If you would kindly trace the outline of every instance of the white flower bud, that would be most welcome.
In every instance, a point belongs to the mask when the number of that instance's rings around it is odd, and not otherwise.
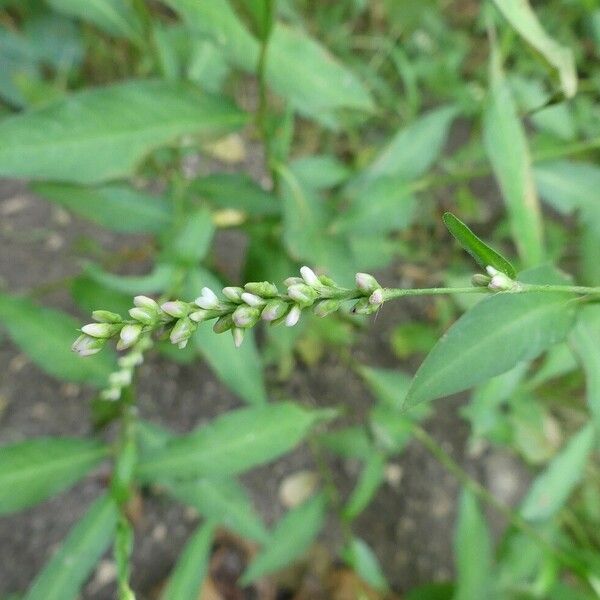
[[[357,288],[364,292],[366,292],[370,294],[380,287],[380,286],[376,279],[372,275],[365,273],[356,273],[355,280]]]
[[[319,302],[314,306],[313,311],[316,316],[321,317],[325,317],[339,309],[341,305],[340,301],[336,299],[327,299]]]
[[[300,277],[288,277],[288,278],[284,280],[284,285],[287,287],[298,284],[303,284],[304,280]]]
[[[111,387],[124,387],[130,384],[132,379],[132,371],[129,369],[123,369],[119,371],[114,372],[109,375],[109,383]]]
[[[143,363],[143,354],[140,352],[131,352],[119,358],[117,362],[121,368],[126,368],[130,369]]]
[[[232,286],[223,288],[222,292],[225,297],[232,302],[237,303],[241,303],[242,301],[241,297],[244,292],[244,289],[240,287],[230,287]]]
[[[298,305],[294,305],[286,316],[284,322],[285,326],[290,327],[295,326],[298,322],[300,318],[301,314],[301,309]]]
[[[181,301],[169,301],[162,304],[161,307],[162,311],[168,315],[175,318],[182,318],[188,315],[190,308],[188,304]]]
[[[288,287],[288,294],[291,299],[300,304],[309,305],[313,303],[318,296],[317,292],[311,287],[305,284],[296,284]]]
[[[377,288],[370,296],[369,299],[369,303],[373,305],[380,305],[382,304],[384,300],[383,295],[383,291],[381,288]]]
[[[158,311],[159,307],[155,300],[143,295],[139,295],[134,297],[133,302],[136,307],[143,308],[149,311]]]
[[[112,401],[116,401],[120,399],[121,393],[121,389],[117,387],[112,387],[102,391],[100,394],[100,397],[105,400]]]
[[[92,312],[92,318],[96,321],[103,323],[119,323],[123,320],[120,315],[116,313],[104,310],[96,310]]]
[[[232,314],[232,320],[236,327],[241,328],[245,328],[252,327],[258,321],[260,314],[259,309],[246,305],[240,305]]]
[[[190,319],[186,318],[182,318],[177,321],[172,329],[170,333],[170,341],[174,344],[178,345],[182,342],[187,340],[192,334],[196,327],[196,326]]]
[[[486,267],[486,272],[492,277],[500,272],[497,269],[490,265],[489,265],[487,266]]]
[[[302,278],[306,284],[312,287],[319,286],[322,284],[319,278],[313,270],[307,266],[302,266],[300,272]]]
[[[246,292],[241,294],[241,298],[243,302],[252,307],[260,307],[266,305],[266,300],[252,293]]]
[[[137,342],[139,338],[142,331],[142,326],[139,324],[125,324],[121,330],[120,335],[120,339],[118,345],[118,349],[122,350],[130,347]]]
[[[187,345],[189,341],[189,338],[187,338],[177,343],[177,347],[180,349],[184,349]]]
[[[270,322],[274,321],[284,316],[288,309],[288,305],[284,300],[275,299],[268,302],[262,311],[261,316],[263,320]]]
[[[106,338],[96,338],[83,334],[78,337],[72,346],[72,351],[76,352],[82,357],[94,355],[102,349],[106,342]]]
[[[219,302],[218,298],[214,292],[208,287],[204,287],[201,291],[201,295],[195,300],[195,304],[201,308],[208,310],[217,308],[219,306]]]
[[[109,338],[111,337],[120,330],[121,326],[116,324],[104,323],[93,323],[85,325],[81,328],[81,331],[89,336],[97,338]]]
[[[198,309],[200,310],[195,311],[188,315],[188,318],[197,323],[204,321],[212,317],[211,312],[203,309]]]
[[[245,333],[244,329],[238,328],[239,327],[235,327],[231,329],[235,347],[238,348],[241,346],[244,338],[244,333]]]
[[[498,272],[497,274],[493,275],[488,285],[488,289],[495,291],[508,291],[512,290],[515,286],[515,282],[504,273]]]
[[[131,318],[145,325],[150,325],[154,323],[157,315],[156,312],[145,308],[135,307],[129,310],[129,314]]]

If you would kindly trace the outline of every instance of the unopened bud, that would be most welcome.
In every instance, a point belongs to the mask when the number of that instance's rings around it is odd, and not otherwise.
[[[122,326],[118,324],[104,323],[93,323],[85,325],[81,328],[81,331],[89,336],[97,338],[109,338],[118,333]]]
[[[365,273],[356,273],[355,280],[357,288],[366,293],[371,294],[376,290],[380,288],[380,286],[376,279],[372,275]]]
[[[156,320],[157,314],[155,311],[144,308],[139,307],[135,307],[129,310],[129,314],[131,318],[145,325],[149,325],[153,324]]]
[[[158,311],[159,307],[155,300],[146,296],[142,295],[134,296],[133,302],[136,307],[143,308],[149,311]]]
[[[175,318],[182,318],[187,316],[191,310],[189,304],[181,301],[169,301],[162,304],[161,307],[162,311],[168,315]]]
[[[247,292],[245,292],[240,296],[245,304],[251,307],[260,307],[265,305],[267,301],[263,298],[255,294]]]
[[[325,317],[332,313],[337,311],[341,305],[341,301],[334,299],[327,299],[319,302],[314,306],[313,311],[316,316],[321,317]]]
[[[241,305],[232,313],[232,320],[236,327],[241,328],[249,328],[256,324],[260,316],[260,309],[246,305]]]
[[[487,287],[489,284],[491,280],[492,279],[488,276],[481,274],[477,273],[479,274],[474,274],[471,279],[471,282],[473,286],[478,287]]]
[[[234,327],[231,329],[235,347],[238,348],[242,345],[245,331],[243,329],[236,327]]]
[[[131,352],[119,358],[117,362],[120,367],[130,369],[143,363],[143,354],[140,352]]]
[[[96,321],[103,323],[119,323],[123,321],[120,315],[116,313],[104,310],[96,310],[92,312],[92,318]]]
[[[371,303],[369,299],[365,298],[360,298],[352,308],[351,311],[353,314],[368,315],[375,313],[379,309],[379,305]]]
[[[201,295],[195,300],[195,304],[201,308],[208,310],[217,308],[219,304],[218,298],[214,292],[208,287],[204,287],[201,291]]]
[[[265,281],[263,282],[252,282],[245,284],[245,291],[254,294],[263,298],[271,298],[277,296],[279,292],[276,286],[272,283]]]
[[[263,309],[261,315],[262,319],[266,321],[271,322],[276,320],[284,316],[288,310],[288,305],[285,301],[277,299],[269,301]]]
[[[300,272],[302,278],[306,284],[312,287],[318,286],[322,286],[320,279],[312,269],[307,266],[302,266]]]
[[[369,302],[370,304],[378,306],[382,304],[384,300],[383,295],[383,291],[380,287],[371,294],[369,298]]]
[[[512,290],[515,286],[515,282],[513,280],[503,273],[498,273],[492,277],[488,285],[488,289],[495,291],[508,291]]]
[[[298,322],[300,318],[301,314],[301,307],[297,305],[294,305],[286,316],[284,322],[285,326],[290,327],[295,326]]]
[[[123,369],[119,371],[114,372],[109,375],[109,382],[110,386],[115,387],[124,387],[130,384],[132,380],[132,371],[129,369]]]
[[[325,286],[335,288],[339,288],[339,286],[334,280],[329,277],[325,275],[320,275],[319,278],[321,284]]]
[[[96,338],[83,334],[76,339],[72,346],[72,351],[76,352],[82,357],[94,355],[102,349],[106,342],[106,338]]]
[[[303,284],[304,280],[300,277],[289,277],[284,280],[284,285],[287,287],[298,284]]]
[[[142,330],[142,326],[139,324],[127,324],[123,326],[120,332],[120,339],[117,345],[118,350],[122,350],[130,347],[137,342],[141,334]]]
[[[120,399],[121,393],[121,389],[118,387],[112,387],[101,391],[100,396],[103,400],[112,401],[116,401]]]
[[[188,315],[191,320],[197,323],[204,321],[211,318],[214,314],[207,310],[201,309],[195,311]]]
[[[311,287],[305,284],[296,284],[288,287],[288,293],[289,297],[297,303],[303,305],[307,306],[312,304],[318,297],[318,293]]]
[[[196,326],[190,319],[186,318],[182,318],[177,321],[173,327],[170,333],[170,341],[174,344],[178,345],[187,340],[192,334],[196,328]]]
[[[242,303],[241,295],[244,293],[244,289],[240,287],[235,287],[229,286],[231,287],[226,287],[222,289],[222,292],[225,297],[232,302],[237,303]]]
[[[227,314],[222,316],[217,320],[213,326],[213,331],[218,334],[219,333],[223,333],[231,329],[234,325],[231,314]]]

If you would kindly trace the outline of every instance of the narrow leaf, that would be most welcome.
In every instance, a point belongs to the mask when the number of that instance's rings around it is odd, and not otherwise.
[[[544,256],[541,214],[531,167],[531,160],[526,138],[509,85],[502,72],[498,62],[497,51],[492,56],[490,93],[483,120],[483,139],[485,148],[501,190],[508,212],[513,239],[525,266],[535,266],[542,262]]]
[[[290,402],[243,409],[230,412],[194,432],[170,440],[163,448],[151,453],[140,461],[138,474],[145,479],[195,477],[205,475],[225,476],[242,472],[275,459],[296,446],[307,434],[313,425],[322,418],[320,412],[306,410]]]
[[[296,508],[288,512],[275,527],[268,544],[254,559],[242,577],[241,584],[247,585],[264,575],[278,570],[290,564],[304,553],[314,541],[322,528],[325,518],[326,503],[324,494],[318,494]]]
[[[92,264],[87,265],[85,269],[85,275],[90,279],[108,289],[130,295],[147,294],[154,294],[162,291],[167,288],[173,278],[176,271],[175,266],[169,263],[158,263],[149,274],[138,276],[127,276],[117,275],[106,272],[96,265]]]
[[[384,481],[385,475],[385,457],[379,452],[373,451],[367,459],[362,470],[357,483],[348,501],[344,507],[342,513],[345,518],[349,520],[353,520],[366,508],[373,498]]]
[[[204,517],[220,524],[246,538],[265,543],[268,538],[268,534],[262,521],[257,514],[244,487],[232,478],[225,479],[220,477],[204,478],[189,482],[170,482],[166,484],[167,489],[172,496],[196,509]]]
[[[108,376],[116,367],[115,354],[108,348],[94,356],[83,359],[71,351],[71,346],[77,334],[80,322],[61,312],[37,306],[27,299],[0,294],[0,323],[7,331],[14,343],[37,365],[48,374],[66,381],[83,382],[100,387],[106,383]]]
[[[93,441],[73,438],[41,438],[18,443],[0,448],[0,515],[31,506],[67,488],[80,479],[103,459],[108,453],[108,447]]]
[[[470,491],[463,490],[460,501],[457,529],[455,536],[455,548],[457,579],[456,590],[453,600],[471,600],[475,598],[487,598],[492,597],[492,576],[493,550],[491,538],[484,516],[481,512],[476,499]]]
[[[520,513],[526,520],[539,521],[550,519],[563,507],[573,490],[583,478],[585,466],[594,446],[595,436],[594,424],[590,422],[574,435],[560,452],[553,459],[546,469],[534,481],[521,506]]]
[[[520,362],[533,359],[566,336],[572,325],[576,307],[569,294],[540,292],[536,293],[501,293],[484,299],[462,316],[437,343],[416,373],[402,408],[407,409],[417,404],[459,392],[509,370]]]
[[[154,149],[174,142],[183,135],[214,137],[239,127],[245,123],[245,115],[227,100],[202,93],[197,87],[184,83],[153,81],[131,81],[100,88],[88,89],[36,109],[3,119],[0,123],[0,176],[55,180],[77,183],[97,183],[131,175],[145,156]]]
[[[378,560],[373,551],[361,538],[353,537],[348,546],[343,553],[344,560],[351,566],[361,579],[375,589],[382,591],[388,590],[388,585]]]
[[[161,596],[162,600],[187,599],[198,598],[203,579],[207,573],[215,527],[213,523],[209,521],[199,527],[187,542],[169,579],[168,583]]]
[[[528,0],[494,0],[495,5],[509,22],[527,42],[543,55],[549,63],[558,70],[564,95],[568,98],[575,96],[577,89],[577,74],[574,54],[571,49],[561,45],[549,36],[540,23]]]
[[[95,501],[85,515],[73,528],[60,547],[37,577],[23,600],[74,600],[78,595],[81,586],[85,581],[99,559],[110,544],[115,532],[118,516],[118,510],[116,504],[106,495]]]
[[[450,212],[446,212],[443,216],[444,223],[449,231],[467,253],[469,253],[481,267],[491,266],[507,275],[513,279],[516,277],[516,272],[513,266],[501,255],[486,244],[478,237],[473,232],[467,225]]]
[[[92,187],[55,183],[37,183],[32,186],[32,190],[43,198],[60,205],[83,217],[111,230],[128,233],[156,233],[164,229],[171,221],[171,212],[168,204],[165,199],[124,185],[111,185]]]

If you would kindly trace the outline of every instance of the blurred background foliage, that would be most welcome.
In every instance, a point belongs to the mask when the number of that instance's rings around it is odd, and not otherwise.
[[[375,271],[391,284],[409,287],[465,285],[474,269],[439,225],[442,212],[452,210],[526,269],[551,261],[583,284],[600,285],[600,68],[600,7],[597,0],[554,0],[528,3],[523,0],[351,0],[312,2],[305,0],[0,0],[0,177],[25,179],[34,194],[127,239],[127,251],[108,249],[82,237],[73,251],[82,259],[81,273],[63,282],[83,315],[98,307],[125,313],[134,294],[192,299],[205,284],[216,289],[246,281],[282,281],[305,263],[349,286],[356,271]],[[567,338],[542,356],[475,387],[459,412],[469,425],[472,451],[489,444],[519,456],[532,470],[533,483],[500,537],[492,537],[480,501],[486,497],[418,424],[433,412],[422,408],[405,415],[397,410],[411,380],[406,371],[376,368],[353,359],[352,346],[367,325],[346,311],[323,321],[307,317],[297,328],[262,330],[257,344],[249,331],[240,351],[228,339],[201,328],[185,351],[159,344],[158,350],[183,365],[203,359],[248,408],[216,420],[214,437],[245,428],[258,435],[274,424],[302,439],[319,417],[288,404],[264,410],[273,382],[286,381],[298,362],[311,366],[333,352],[363,379],[375,399],[362,425],[332,426],[311,439],[328,453],[360,460],[361,469],[350,497],[332,501],[327,482],[267,532],[234,474],[286,452],[265,437],[269,451],[234,467],[223,477],[176,485],[172,496],[197,508],[206,520],[188,544],[163,598],[195,598],[217,523],[262,546],[242,581],[249,583],[298,559],[322,529],[326,510],[339,513],[346,536],[338,556],[358,574],[352,598],[393,597],[386,576],[408,598],[527,598],[584,599],[600,595],[600,472],[592,457],[597,448],[600,316],[592,305]],[[386,461],[400,454],[415,435],[464,483],[455,535],[455,580],[407,590],[382,568],[366,542],[352,534],[352,525],[386,479]],[[43,285],[33,301],[4,289],[0,294],[0,320],[8,335],[35,364],[53,377],[102,389],[117,362],[111,350],[83,362],[69,350],[79,320],[39,303]],[[58,585],[59,563],[50,563],[25,598],[73,598],[117,530],[119,577],[127,580],[127,525],[119,525],[106,497],[95,503],[79,526],[97,532],[95,551],[84,553],[81,532],[73,530],[65,542],[81,559]],[[461,299],[440,299],[428,304],[421,321],[401,323],[388,333],[390,348],[403,365],[415,365],[469,304]],[[0,490],[0,509],[8,514],[69,486],[106,456],[93,441],[81,441],[80,462],[61,473],[35,475],[43,490],[23,490],[20,501]],[[92,406],[97,426],[123,417],[128,400],[112,403],[97,397]],[[137,453],[162,445],[170,434],[140,422]],[[234,235],[231,249],[223,255],[214,242],[222,233]],[[8,470],[24,458],[7,453],[0,460]],[[27,447],[34,465],[50,451]],[[74,449],[56,447],[58,459]]]

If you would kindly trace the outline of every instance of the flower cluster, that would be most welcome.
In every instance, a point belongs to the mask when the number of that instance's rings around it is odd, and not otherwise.
[[[93,311],[92,316],[95,321],[82,327],[81,334],[72,346],[72,350],[83,356],[92,355],[100,351],[109,339],[118,337],[117,350],[131,349],[153,331],[164,331],[172,343],[181,348],[185,347],[198,326],[205,321],[214,320],[213,330],[217,333],[231,331],[236,348],[241,345],[246,330],[257,324],[260,320],[274,324],[282,323],[289,327],[297,324],[304,310],[311,308],[316,316],[324,317],[338,310],[344,301],[356,300],[351,312],[358,314],[370,314],[376,311],[384,301],[384,292],[373,276],[365,273],[356,274],[356,289],[342,288],[327,276],[319,275],[305,265],[300,270],[300,277],[291,277],[285,280],[286,292],[282,294],[275,285],[269,282],[251,282],[242,287],[224,287],[220,298],[213,290],[206,287],[201,290],[201,295],[192,302],[177,300],[168,301],[161,304],[146,296],[135,296],[134,307],[129,310],[129,319],[124,319],[118,314],[103,310]],[[125,381],[127,376],[120,371],[116,374]],[[132,352],[127,358],[138,353]]]

